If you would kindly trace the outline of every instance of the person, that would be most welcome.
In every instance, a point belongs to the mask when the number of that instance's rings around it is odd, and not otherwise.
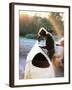
[[[55,44],[53,35],[46,30],[46,29],[42,27],[39,31],[38,33],[38,37],[37,38],[40,43],[41,39],[42,39],[46,40],[45,44],[47,45],[43,46],[39,46],[43,49],[46,49],[47,50],[47,54],[49,57],[51,61],[52,59],[52,58],[55,52]]]

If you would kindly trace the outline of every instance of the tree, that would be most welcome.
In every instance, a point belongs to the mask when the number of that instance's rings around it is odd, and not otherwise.
[[[64,21],[62,19],[63,17],[64,16],[60,15],[64,13],[56,12],[51,12],[49,17],[48,18],[49,21],[52,25],[54,29],[54,30],[59,37],[62,37],[63,36],[64,28]]]

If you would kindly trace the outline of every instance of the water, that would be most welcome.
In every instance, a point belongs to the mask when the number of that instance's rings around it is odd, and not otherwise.
[[[34,39],[21,38],[19,39],[20,45],[25,45],[23,46],[27,45],[32,46],[35,44],[36,40]]]
[[[27,55],[35,43],[37,41],[33,39],[20,38],[19,41],[19,79],[23,79],[24,77],[24,72],[25,68],[26,60]]]

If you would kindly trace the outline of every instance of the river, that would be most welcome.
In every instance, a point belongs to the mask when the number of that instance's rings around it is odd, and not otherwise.
[[[19,79],[23,79],[24,77],[24,72],[25,68],[26,60],[27,55],[35,43],[37,41],[33,39],[21,38],[19,40]]]

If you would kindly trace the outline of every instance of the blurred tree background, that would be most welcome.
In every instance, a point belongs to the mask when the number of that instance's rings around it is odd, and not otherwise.
[[[57,37],[61,37],[64,36],[64,26],[63,13],[57,12],[49,12],[49,14],[48,18],[44,17],[41,17],[39,14],[39,16],[35,14],[32,16],[29,15],[25,13],[24,14],[20,14],[19,17],[19,30],[20,32],[19,31],[20,37],[22,37],[36,39],[37,34],[40,28],[43,27],[48,31],[52,33],[53,35]]]

